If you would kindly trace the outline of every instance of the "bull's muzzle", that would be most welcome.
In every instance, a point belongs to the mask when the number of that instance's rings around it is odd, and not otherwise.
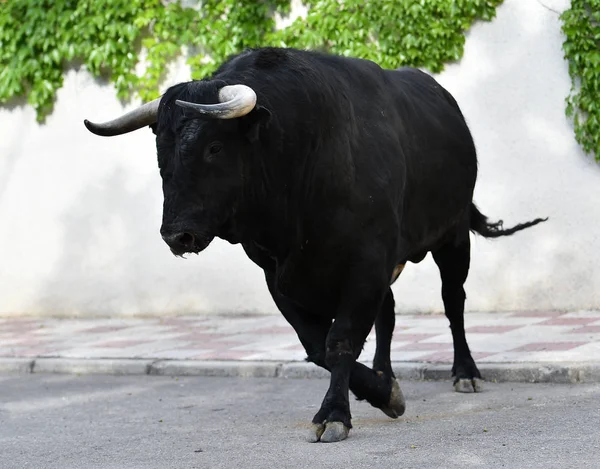
[[[209,245],[213,238],[201,235],[190,230],[184,230],[186,231],[166,232],[161,232],[163,240],[164,240],[171,250],[173,254],[180,256],[187,253],[198,253],[205,249]]]

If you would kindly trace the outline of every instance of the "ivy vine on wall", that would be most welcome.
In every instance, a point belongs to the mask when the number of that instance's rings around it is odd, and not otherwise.
[[[501,0],[429,0],[425,1],[361,0],[304,0],[309,12],[306,18],[298,18],[288,27],[276,31],[274,13],[285,16],[290,12],[291,0],[204,0],[192,3],[194,8],[184,8],[179,1],[142,0],[0,0],[0,104],[18,97],[26,97],[41,122],[51,112],[57,90],[62,86],[64,69],[80,62],[94,75],[107,78],[115,85],[118,97],[125,100],[138,96],[145,101],[157,98],[166,67],[186,48],[193,79],[207,76],[227,57],[246,48],[267,45],[314,48],[371,59],[384,67],[421,66],[435,72],[442,71],[444,63],[461,59],[465,40],[464,33],[476,19],[491,20]],[[147,51],[144,71],[137,68],[141,49]]]
[[[562,30],[565,36],[563,47],[565,57],[569,62],[569,71],[572,81],[572,87],[569,95],[566,99],[567,104],[566,111],[567,115],[573,118],[576,139],[586,152],[594,153],[596,160],[600,162],[600,0],[572,0],[570,9],[566,10],[561,16],[563,23]]]
[[[372,60],[385,68],[396,68],[402,66],[423,67],[434,73],[440,72],[446,63],[459,60],[464,53],[465,33],[476,19],[489,21],[495,16],[496,8],[503,0],[461,0],[381,1],[347,0],[343,2],[328,0],[304,0],[309,8],[307,18],[297,20],[289,27],[275,34],[272,40],[288,46],[326,49],[338,54],[354,56]]]

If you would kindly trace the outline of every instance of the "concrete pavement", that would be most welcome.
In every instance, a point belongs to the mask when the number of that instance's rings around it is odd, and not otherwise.
[[[295,469],[314,468],[502,468],[596,468],[600,459],[600,384],[565,385],[489,383],[484,393],[467,395],[454,393],[449,382],[404,382],[403,388],[407,401],[407,413],[394,421],[363,402],[351,401],[354,426],[347,441],[331,444],[304,442],[305,433],[327,387],[327,381],[307,379],[223,378],[144,376],[85,376],[46,374],[0,376],[0,468],[5,469],[68,469],[269,468],[275,467]]]

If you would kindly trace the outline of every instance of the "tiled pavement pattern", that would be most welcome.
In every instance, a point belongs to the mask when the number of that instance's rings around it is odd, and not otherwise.
[[[190,317],[111,319],[22,319],[0,318],[0,357],[130,358],[183,359],[207,360],[300,361],[306,356],[294,332],[281,315],[238,315]],[[482,313],[470,313],[466,315],[467,338],[476,361],[483,363],[520,362],[588,362],[600,360],[600,311],[580,311],[576,312]],[[447,320],[442,314],[429,315],[398,315],[392,347],[392,360],[398,362],[430,362],[447,363],[452,361],[452,342]],[[360,360],[371,361],[375,346],[374,330],[369,337]]]

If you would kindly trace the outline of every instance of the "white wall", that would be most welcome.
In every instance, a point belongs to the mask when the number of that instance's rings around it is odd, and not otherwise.
[[[122,113],[111,86],[95,81],[86,71],[70,71],[58,95],[55,110],[44,125],[38,125],[31,107],[0,108],[0,315],[40,314],[45,315],[154,315],[253,311],[271,313],[276,311],[265,288],[260,270],[246,259],[240,247],[216,241],[203,254],[184,260],[173,257],[159,236],[162,196],[156,161],[153,135],[149,129],[111,139],[95,137],[84,128],[82,119],[103,120]],[[562,40],[558,15],[534,0],[505,0],[492,23],[477,23],[469,33],[464,58],[441,74],[438,79],[455,95],[471,127],[479,150],[480,174],[475,198],[482,211],[494,219],[502,217],[507,225],[541,216],[550,216],[550,221],[513,237],[492,241],[474,238],[471,274],[467,284],[467,310],[566,309],[600,308],[600,196],[600,167],[583,154],[572,137],[572,129],[564,115],[564,99],[571,86],[561,49]],[[435,266],[429,256],[420,265],[409,265],[394,288],[399,312],[441,310],[440,283]],[[544,0],[546,6],[562,12],[569,4],[567,0]],[[187,70],[179,66],[167,84],[187,79]]]

